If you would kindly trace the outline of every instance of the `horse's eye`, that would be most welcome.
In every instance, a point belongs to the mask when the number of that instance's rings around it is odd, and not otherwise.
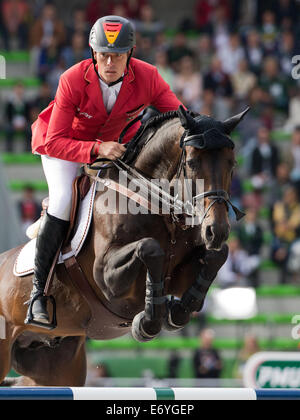
[[[237,161],[232,159],[231,158],[228,162],[230,167],[232,167],[234,169],[236,167],[237,163]]]

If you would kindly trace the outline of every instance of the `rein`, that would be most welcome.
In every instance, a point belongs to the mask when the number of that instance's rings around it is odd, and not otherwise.
[[[225,203],[228,211],[230,206],[235,214],[237,221],[246,215],[235,206],[230,200],[228,192],[224,190],[210,190],[193,196],[189,185],[187,182],[187,189],[188,199],[183,202],[176,195],[175,197],[165,191],[131,166],[120,159],[114,160],[99,158],[93,164],[88,165],[89,169],[96,170],[101,170],[114,167],[119,171],[125,171],[127,176],[134,184],[140,188],[139,194],[135,192],[115,181],[87,174],[93,180],[101,183],[109,189],[116,191],[159,215],[163,214],[159,205],[157,206],[148,200],[148,192],[151,191],[151,197],[157,200],[160,205],[167,206],[170,210],[173,222],[180,224],[181,228],[185,230],[195,226],[194,221],[194,217],[199,217],[200,221],[196,225],[201,225],[212,207],[217,203]],[[215,147],[210,145],[209,140],[221,137],[216,147],[235,147],[230,138],[224,135],[219,130],[211,129],[202,134],[190,135],[187,129],[185,130],[180,141],[180,146],[182,149],[180,160],[174,180],[178,180],[183,172],[184,179],[188,179],[186,169],[186,146],[192,146],[201,149],[212,149]],[[201,216],[197,207],[197,201],[208,197],[212,201]],[[191,225],[187,225],[182,222],[182,214],[193,218]],[[94,164],[101,162],[109,162],[109,165],[94,166]],[[121,142],[124,135],[124,129],[119,140]],[[133,121],[131,125],[137,121]],[[146,194],[145,198],[142,194]]]

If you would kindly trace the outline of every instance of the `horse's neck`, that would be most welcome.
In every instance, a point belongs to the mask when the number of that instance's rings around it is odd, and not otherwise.
[[[179,141],[180,137],[178,133],[178,125],[171,121],[165,126],[159,128],[155,134],[143,149],[137,159],[135,166],[139,170],[153,179],[171,179],[176,172],[176,169],[179,162],[180,154]]]

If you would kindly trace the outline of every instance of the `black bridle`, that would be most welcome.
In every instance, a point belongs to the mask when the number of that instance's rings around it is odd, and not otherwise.
[[[180,146],[182,149],[181,157],[176,175],[176,178],[179,179],[182,171],[183,172],[184,178],[187,179],[186,164],[186,146],[191,146],[203,150],[213,150],[225,147],[234,148],[234,144],[231,139],[222,133],[218,129],[212,128],[201,134],[190,135],[188,131],[185,131],[180,141]],[[226,205],[228,211],[230,205],[233,210],[237,221],[244,217],[245,213],[238,209],[230,200],[228,192],[222,189],[206,191],[197,195],[193,196],[191,190],[188,188],[188,200],[194,208],[197,207],[197,201],[206,198],[213,200],[205,210],[199,223],[202,224],[208,213],[214,204],[224,202]],[[189,187],[188,183],[187,187]]]
[[[145,188],[148,195],[149,189],[162,205],[167,203],[170,207],[172,217],[174,221],[179,222],[179,219],[176,213],[178,209],[184,209],[184,213],[194,219],[196,217],[200,218],[200,222],[197,222],[197,225],[201,225],[206,217],[210,209],[217,203],[225,203],[228,211],[230,206],[235,214],[237,221],[246,215],[231,203],[228,192],[222,189],[206,191],[197,195],[193,196],[188,184],[187,192],[188,196],[187,200],[183,202],[177,198],[169,194],[159,186],[153,186],[153,182],[134,168],[123,161],[122,158],[114,160],[99,158],[92,164],[87,166],[91,169],[96,170],[106,170],[114,166],[120,171],[126,171],[128,178],[138,184],[141,193]],[[234,144],[231,139],[216,128],[211,128],[203,133],[191,135],[188,130],[185,130],[180,141],[180,146],[182,150],[180,159],[175,178],[179,180],[182,172],[185,180],[187,179],[186,162],[186,146],[191,146],[203,150],[211,150],[226,147],[234,148]],[[202,215],[198,215],[197,202],[205,198],[210,198],[211,202]],[[93,179],[99,182],[104,182],[102,178],[97,177],[87,174]],[[110,162],[111,164],[107,165],[95,166],[98,162]],[[147,141],[143,147],[149,142]],[[190,226],[194,226],[193,222]]]

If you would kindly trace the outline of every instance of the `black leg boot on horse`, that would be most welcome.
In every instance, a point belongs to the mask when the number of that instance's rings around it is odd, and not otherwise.
[[[36,253],[34,265],[33,287],[29,302],[29,306],[25,323],[35,325],[49,329],[50,322],[47,307],[47,298],[44,294],[44,291],[48,276],[56,254],[63,243],[69,227],[69,222],[62,220],[50,215],[46,212],[42,220],[39,230],[36,243]]]
[[[203,306],[205,298],[209,289],[219,270],[225,262],[228,256],[228,247],[225,243],[220,251],[206,251],[205,260],[199,267],[198,275],[193,285],[187,290],[186,290],[181,299],[176,300],[172,298],[168,305],[167,317],[165,318],[163,328],[169,331],[175,331],[180,329],[189,323],[192,312],[200,312]]]

